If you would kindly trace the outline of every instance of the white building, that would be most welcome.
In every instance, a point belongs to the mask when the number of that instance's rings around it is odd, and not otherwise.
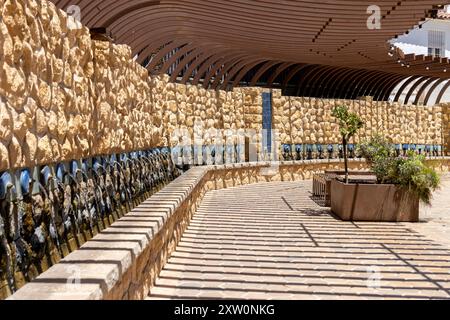
[[[429,19],[422,23],[421,26],[391,41],[393,45],[399,48],[406,54],[425,55],[450,59],[450,5],[446,5],[444,9],[439,12],[437,19]],[[420,101],[423,102],[429,90],[434,87],[431,97],[428,101],[427,105],[434,105],[440,92],[446,87],[448,88],[443,95],[440,102],[450,102],[450,88],[445,81],[436,86],[435,85],[437,81],[428,84],[426,89],[421,91],[423,92]],[[420,78],[410,83],[404,90],[398,102],[403,102],[409,90],[420,81],[427,82]],[[400,83],[391,95],[391,100],[393,100],[398,91],[409,78]],[[413,96],[419,92],[423,84],[419,84],[415,90]]]

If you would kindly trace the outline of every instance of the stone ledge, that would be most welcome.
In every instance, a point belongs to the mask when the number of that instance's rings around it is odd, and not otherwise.
[[[174,181],[164,189],[153,196],[85,244],[77,251],[70,255],[41,275],[33,282],[27,284],[8,299],[15,300],[49,300],[56,299],[83,300],[117,298],[109,296],[120,285],[131,285],[133,278],[139,278],[137,274],[127,280],[123,278],[131,270],[136,271],[138,260],[152,244],[169,220],[188,198],[201,180],[207,169],[198,167],[191,170]],[[82,284],[76,283],[79,278]]]
[[[11,300],[42,300],[63,299],[67,300],[134,299],[144,299],[150,291],[157,277],[177,245],[182,235],[206,192],[241,185],[269,181],[293,181],[311,178],[313,173],[328,169],[340,169],[343,161],[313,161],[293,161],[273,163],[280,169],[270,176],[262,174],[263,169],[271,166],[271,163],[251,163],[216,166],[195,167],[180,177],[84,245],[77,251],[71,254],[10,297]],[[449,171],[450,157],[429,160],[442,171]],[[350,169],[365,169],[365,162],[361,160],[350,160]],[[82,281],[77,285],[77,280]]]

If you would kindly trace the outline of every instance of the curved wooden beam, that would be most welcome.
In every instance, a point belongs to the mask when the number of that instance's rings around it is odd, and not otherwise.
[[[395,87],[403,80],[406,78],[404,75],[394,75],[391,80],[382,85],[381,84],[381,89],[377,96],[376,100],[379,101],[387,101]]]
[[[268,80],[267,82],[267,86],[270,88],[273,87],[273,84],[280,74],[290,67],[294,65],[295,65],[295,63],[287,62],[282,64],[272,73],[272,74]]]
[[[444,82],[448,80],[446,79],[440,79],[431,87],[426,96],[424,101],[424,105],[428,105],[429,100],[430,100],[432,95],[438,86]]]
[[[265,65],[261,66],[261,67],[256,74],[255,74],[250,83],[250,86],[256,86],[257,83],[260,78],[271,68],[276,65],[281,63],[282,62],[274,61],[268,61]]]
[[[103,27],[111,31],[117,42],[131,45],[133,56],[139,53],[137,61],[142,64],[148,57],[155,55],[149,69],[152,74],[165,56],[161,50],[170,51],[170,46],[195,43],[195,57],[185,51],[182,59],[184,66],[190,65],[186,73],[179,81],[187,82],[191,75],[190,71],[198,70],[200,77],[195,76],[192,82],[199,83],[204,76],[204,85],[209,86],[211,78],[217,75],[212,86],[217,87],[222,77],[231,70],[227,65],[231,56],[244,56],[251,61],[267,61],[267,65],[279,63],[278,68],[273,68],[266,85],[271,86],[281,73],[294,65],[315,66],[355,69],[409,76],[435,77],[442,79],[450,79],[450,65],[448,59],[409,55],[405,55],[398,49],[392,57],[388,56],[389,48],[388,42],[397,35],[403,34],[430,16],[430,12],[440,3],[436,0],[396,1],[381,0],[378,4],[383,12],[383,29],[370,31],[366,26],[366,8],[373,3],[368,0],[342,0],[319,2],[311,0],[285,1],[261,0],[257,6],[250,0],[210,0],[206,3],[201,0],[53,0],[57,7],[65,10],[70,5],[78,5],[82,13],[82,22],[89,27]],[[361,84],[380,82],[371,76],[371,80],[366,82],[364,73],[352,74],[352,79],[331,70],[320,69],[322,74],[333,73],[323,81],[317,75],[306,87],[303,82],[299,89],[310,95],[317,95],[327,87],[338,89],[341,96],[353,96]],[[228,84],[246,76],[244,69],[252,70],[246,66],[238,70],[232,69],[233,76],[224,81]],[[411,67],[407,68],[396,62],[399,57]],[[293,72],[288,81],[283,81],[283,89],[297,72]],[[379,94],[378,88],[370,88],[371,94]],[[174,63],[164,65],[165,73]],[[328,82],[336,76],[340,83]],[[229,54],[223,53],[223,48],[229,48]],[[331,91],[326,94],[333,96],[336,92]],[[350,91],[342,87],[348,84]]]
[[[444,86],[441,90],[436,100],[436,104],[440,104],[444,94],[445,94],[445,93],[450,87],[450,79]]]
[[[284,91],[286,87],[292,78],[302,70],[306,68],[311,67],[312,66],[305,64],[301,64],[297,66],[292,70],[290,72],[284,80],[282,85],[283,91]]]
[[[236,65],[232,68],[226,73],[225,78],[223,82],[219,87],[219,89],[226,90],[229,82],[243,69],[246,69],[246,67],[250,70],[255,66],[265,61],[264,59],[245,59]]]
[[[302,77],[297,85],[297,96],[299,96],[302,94],[301,91],[305,82],[309,79],[309,76],[313,73],[318,71],[326,67],[321,65],[320,65],[317,65],[313,66],[307,71],[302,75]]]
[[[394,99],[394,102],[398,102],[399,100],[399,99],[403,93],[403,92],[408,86],[410,84],[414,81],[423,77],[421,75],[417,75],[410,78],[406,81],[405,82],[399,89]]]
[[[422,85],[418,92],[416,96],[416,98],[413,103],[413,104],[418,105],[420,100],[421,95],[422,95],[428,86],[435,81],[439,80],[439,78],[433,77],[432,77]]]
[[[407,105],[409,102],[410,98],[414,92],[416,88],[423,85],[427,80],[426,78],[422,78],[414,83],[408,92],[403,103]]]

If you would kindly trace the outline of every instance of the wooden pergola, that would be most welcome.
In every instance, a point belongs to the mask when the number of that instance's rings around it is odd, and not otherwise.
[[[130,45],[138,62],[145,66],[151,74],[169,73],[172,81],[183,83],[202,84],[205,88],[228,89],[241,85],[258,85],[281,88],[295,94],[307,96],[351,98],[368,95],[380,100],[386,100],[394,88],[407,78],[421,77],[434,86],[450,78],[449,60],[427,56],[406,55],[390,44],[390,40],[418,26],[428,18],[438,15],[437,11],[444,3],[434,0],[376,1],[380,9],[380,29],[368,29],[367,22],[372,13],[367,9],[375,2],[363,0],[314,1],[244,0],[52,0],[58,7],[65,10],[71,5],[79,5],[81,12],[82,22],[90,28],[103,28],[112,35],[116,42]]]

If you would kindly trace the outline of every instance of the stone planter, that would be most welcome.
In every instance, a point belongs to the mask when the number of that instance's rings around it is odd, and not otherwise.
[[[368,221],[391,222],[419,222],[419,198],[394,185],[364,184],[346,184],[334,179],[331,184],[331,211],[344,221]]]

